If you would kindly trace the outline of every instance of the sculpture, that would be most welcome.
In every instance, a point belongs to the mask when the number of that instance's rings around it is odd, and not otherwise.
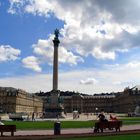
[[[57,39],[58,39],[59,34],[60,34],[58,29],[56,28],[54,32],[56,40]]]

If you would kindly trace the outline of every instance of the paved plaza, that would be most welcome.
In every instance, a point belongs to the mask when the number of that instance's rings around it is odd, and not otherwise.
[[[115,132],[115,130],[106,130],[102,133],[93,133],[93,129],[91,128],[72,129],[62,129],[61,131],[61,135],[54,135],[54,130],[29,130],[23,131],[17,130],[17,131],[13,137],[10,136],[10,133],[6,132],[5,132],[3,137],[0,137],[0,140],[9,140],[20,139],[18,140],[22,139],[26,140],[35,139],[33,140],[42,139],[48,139],[57,138],[64,137],[62,138],[73,137],[77,137],[78,140],[78,137],[82,137],[95,136],[99,136],[104,135],[102,136],[113,135],[132,134],[140,134],[140,125],[129,125],[125,126],[125,125],[121,127],[121,131],[119,132]]]
[[[15,136],[24,135],[52,135],[54,134],[54,130],[30,130],[22,131],[18,130],[15,134]],[[63,129],[61,130],[61,134],[82,134],[86,133],[85,134],[89,133],[93,133],[93,128],[80,128],[76,129]],[[136,130],[140,130],[140,125],[125,125],[121,127],[121,131],[129,131]],[[111,131],[107,130],[103,131],[106,132],[112,132],[112,129]]]
[[[73,136],[73,135],[77,136],[81,136],[84,135],[82,136],[95,135],[106,135],[106,134],[108,135],[125,133],[127,132],[128,133],[133,133],[135,132],[140,133],[140,124],[137,124],[133,125],[123,125],[121,128],[121,132],[115,132],[115,130],[107,130],[109,129],[104,130],[104,133],[93,133],[93,129],[95,128],[84,128],[61,129],[61,135],[59,136]],[[38,137],[54,137],[54,131],[53,129],[49,130],[51,129],[47,129],[45,130],[18,130],[14,133],[14,137],[10,137],[11,133],[7,132],[4,133],[4,137],[0,137],[0,139],[13,139],[18,137],[19,138],[25,137],[23,138],[33,137],[37,138]],[[80,118],[73,120],[72,116],[73,115],[69,114],[66,119],[59,119],[60,122],[66,120],[66,121],[71,120],[75,121],[80,120],[80,121],[95,120],[97,119],[97,116],[92,114],[88,115],[84,114],[80,116]],[[43,121],[47,119],[45,119],[36,119],[36,121]],[[51,120],[54,121],[58,119],[56,119]]]
[[[54,130],[52,129],[50,130],[17,130],[17,132],[15,132],[15,136],[30,136],[31,134],[31,136],[35,135],[33,136],[40,135],[54,135]],[[61,129],[61,133],[62,135],[65,134],[63,135],[68,134],[86,134],[93,133],[93,128],[78,128],[74,129]],[[126,131],[132,131],[136,130],[140,131],[140,123],[139,125],[137,124],[135,125],[123,125],[121,128],[121,132]],[[115,130],[105,130],[104,133],[109,132],[115,132]],[[6,136],[10,136],[10,133],[9,132],[5,132],[4,135]]]

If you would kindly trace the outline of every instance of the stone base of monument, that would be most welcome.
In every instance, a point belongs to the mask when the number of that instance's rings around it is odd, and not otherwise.
[[[51,92],[51,96],[49,97],[49,101],[46,103],[45,108],[45,112],[44,117],[47,118],[65,118],[64,112],[64,108],[61,102],[62,102],[60,96],[59,95],[59,91],[57,90],[52,90]]]
[[[61,118],[65,118],[64,111],[64,109],[60,107],[48,107],[50,108],[46,108],[45,112],[45,116],[43,117],[48,118],[59,118],[57,119]]]

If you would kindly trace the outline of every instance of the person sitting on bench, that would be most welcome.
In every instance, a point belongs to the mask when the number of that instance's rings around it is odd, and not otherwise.
[[[103,113],[101,113],[98,115],[99,121],[100,122],[108,122],[108,121]]]
[[[116,116],[112,116],[110,113],[110,120],[113,121],[118,121],[118,120]]]
[[[108,122],[108,121],[103,113],[103,112],[99,114],[98,117],[98,122],[96,123],[96,127],[94,128],[94,132],[100,131],[99,130],[100,121],[101,122]]]

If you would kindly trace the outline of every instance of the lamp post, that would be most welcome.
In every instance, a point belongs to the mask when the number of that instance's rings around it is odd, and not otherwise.
[[[98,108],[96,106],[95,111],[97,115],[98,113]]]

